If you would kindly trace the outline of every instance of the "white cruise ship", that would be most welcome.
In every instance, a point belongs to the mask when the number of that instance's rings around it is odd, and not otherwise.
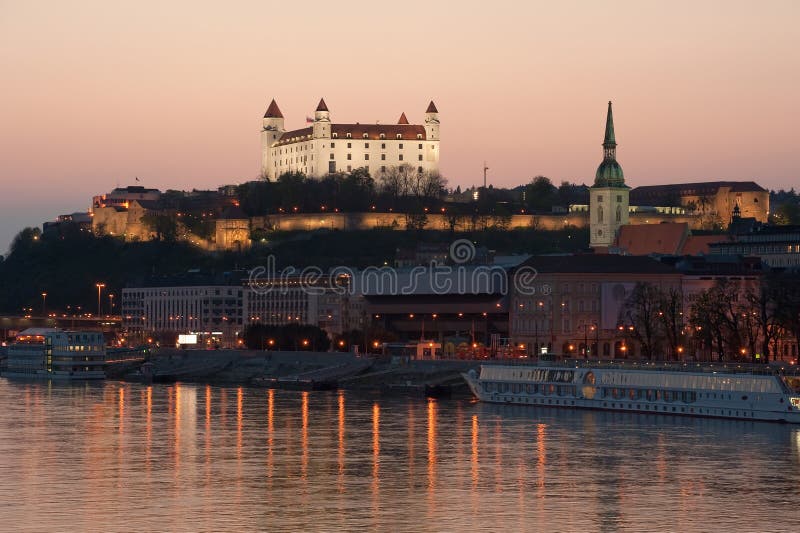
[[[750,368],[720,365],[642,364],[579,361],[572,363],[511,364],[483,364],[478,372],[473,370],[463,375],[476,398],[486,402],[668,414],[800,423],[800,375],[787,376],[765,368]]]
[[[7,370],[2,373],[4,377],[47,379],[105,379],[106,352],[104,338],[102,332],[72,331],[64,331],[53,328],[29,328],[17,335],[15,342],[8,347]]]

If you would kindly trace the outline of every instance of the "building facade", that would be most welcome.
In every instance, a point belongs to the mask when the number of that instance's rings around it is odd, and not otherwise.
[[[734,234],[726,237],[722,237],[717,241],[709,245],[710,253],[716,255],[737,255],[758,257],[772,268],[800,268],[800,226],[761,226],[748,233]]]
[[[410,124],[404,112],[396,124],[332,123],[329,110],[323,99],[319,101],[311,126],[287,132],[283,115],[273,99],[264,116],[261,135],[262,149],[262,176],[274,179],[286,172],[300,172],[312,177],[320,177],[330,173],[348,172],[361,167],[366,167],[372,176],[376,176],[392,167],[409,165],[421,172],[426,171],[438,171],[439,159],[440,122],[436,105],[431,101],[425,113],[424,124]]]
[[[244,288],[239,285],[190,285],[184,286],[144,287],[122,289],[121,311],[123,328],[132,336],[142,339],[168,333],[176,335],[183,334],[197,334],[200,341],[213,345],[233,345],[243,329],[243,307]]]

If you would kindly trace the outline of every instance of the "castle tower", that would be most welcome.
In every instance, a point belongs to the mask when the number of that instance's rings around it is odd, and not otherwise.
[[[316,109],[313,124],[313,138],[331,138],[330,113],[327,106],[324,101],[324,99],[321,99]]]
[[[426,139],[439,141],[439,129],[440,123],[438,115],[438,111],[433,101],[431,101],[428,106],[425,113],[425,119]]]
[[[595,249],[606,249],[613,245],[620,226],[629,223],[629,188],[625,185],[623,171],[616,159],[616,145],[612,109],[612,104],[609,100],[603,148],[604,159],[597,169],[594,185],[590,189],[590,246]]]
[[[284,118],[274,98],[270,104],[263,117],[261,137],[262,155],[262,176],[268,175],[273,166],[270,147],[279,139],[285,130],[284,125]]]

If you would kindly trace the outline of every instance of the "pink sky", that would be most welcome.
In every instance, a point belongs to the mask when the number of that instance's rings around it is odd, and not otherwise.
[[[278,100],[289,128],[300,127],[323,95],[336,122],[395,121],[403,110],[412,122],[420,122],[429,99],[435,99],[442,122],[441,169],[453,186],[479,184],[483,160],[489,162],[490,182],[504,187],[521,183],[540,173],[559,180],[591,181],[599,161],[607,99],[614,100],[618,155],[629,185],[720,179],[754,180],[769,188],[797,186],[800,173],[800,1],[641,2],[395,2],[283,2],[16,1],[0,0],[0,179],[0,253],[20,227],[38,224],[61,213],[87,209],[91,196],[140,179],[143,185],[161,188],[209,188],[256,178],[260,168],[259,121],[271,98]]]

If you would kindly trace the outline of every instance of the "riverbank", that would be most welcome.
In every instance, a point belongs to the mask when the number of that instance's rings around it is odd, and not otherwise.
[[[227,350],[175,350],[167,349],[151,355],[148,362],[149,367],[141,369],[128,369],[117,375],[108,375],[112,378],[134,381],[150,380],[163,382],[180,381],[233,385],[246,385],[296,389],[341,388],[352,390],[446,395],[468,393],[468,389],[460,374],[478,366],[478,361],[440,360],[411,360],[404,358],[381,356],[359,356],[351,353],[329,352],[302,352]]]

